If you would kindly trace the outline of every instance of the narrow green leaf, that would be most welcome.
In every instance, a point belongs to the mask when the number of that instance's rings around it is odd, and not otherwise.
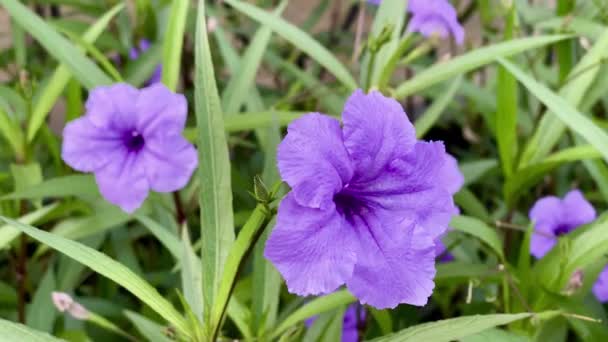
[[[498,165],[496,159],[482,159],[469,162],[464,162],[459,164],[459,168],[463,174],[465,179],[464,186],[467,186],[474,183]]]
[[[26,322],[29,327],[42,331],[51,333],[53,329],[53,326],[57,313],[52,301],[51,293],[57,289],[55,274],[51,263],[38,285],[32,301],[27,307]]]
[[[54,209],[57,208],[57,204],[52,204],[30,212],[18,219],[21,222],[25,224],[34,224],[43,218]],[[2,225],[0,228],[0,249],[8,248],[10,243],[17,237],[19,236],[20,232],[14,229],[9,225]]]
[[[222,276],[217,296],[214,300],[213,308],[211,314],[211,325],[213,330],[211,336],[215,336],[215,329],[218,329],[223,315],[229,300],[229,295],[233,288],[239,268],[245,255],[253,245],[258,237],[265,221],[268,215],[268,209],[265,205],[259,204],[255,209],[246,223],[241,230],[226,259],[225,266]]]
[[[0,132],[8,142],[12,148],[14,153],[17,158],[23,158],[25,151],[24,141],[23,137],[23,133],[17,122],[12,118],[8,114],[3,108],[0,108]]]
[[[432,127],[453,99],[462,81],[462,77],[458,76],[454,81],[453,80],[447,88],[438,98],[433,101],[433,103],[415,123],[416,133],[417,138],[422,138]]]
[[[50,179],[36,185],[26,188],[22,190],[13,192],[0,197],[0,200],[29,199],[38,199],[56,197],[54,198],[59,198],[71,196],[98,196],[99,194],[94,178],[90,175],[69,175]]]
[[[214,299],[216,298],[226,259],[234,240],[234,229],[230,172],[230,165],[221,107],[216,85],[213,66],[207,33],[205,17],[205,2],[199,2],[195,44],[195,107],[198,131],[199,171],[201,219],[201,235],[203,242],[203,247],[201,251],[201,259],[203,271],[204,314],[207,327],[210,328],[211,312]]]
[[[445,80],[460,74],[463,74],[486,64],[494,62],[497,57],[505,56],[509,56],[556,42],[571,37],[567,35],[551,35],[517,39],[506,42],[500,43],[477,49],[455,58],[447,62],[436,64],[426,69],[411,79],[401,84],[394,92],[394,97],[400,99]]]
[[[292,326],[309,318],[318,314],[350,304],[356,300],[347,290],[340,290],[331,294],[314,299],[309,302],[291,314],[274,329],[270,335],[271,338],[275,338]]]
[[[372,340],[374,342],[397,342],[422,341],[447,342],[460,339],[475,334],[494,327],[510,323],[519,320],[531,317],[532,313],[521,313],[517,314],[496,314],[467,316],[420,324],[406,329],[394,334]]]
[[[202,323],[203,311],[203,306],[202,277],[200,260],[194,253],[190,239],[187,226],[185,224],[182,228],[182,253],[181,262],[182,266],[181,275],[182,285],[184,297],[197,319]]]
[[[561,18],[557,17],[542,21],[536,24],[535,27],[539,29],[547,29],[562,32],[571,32],[577,35],[581,35],[593,40],[597,40],[605,29],[605,26],[600,23],[590,20],[586,18],[569,15],[569,16]]]
[[[222,107],[225,113],[237,113],[245,102],[250,94],[250,90],[255,87],[255,78],[264,54],[268,47],[272,33],[272,31],[267,24],[262,24],[253,37],[246,51],[238,65],[238,69],[228,83],[222,94]],[[276,21],[280,16],[287,4],[287,1],[283,0],[274,12]]]
[[[224,1],[245,15],[269,27],[278,35],[282,37],[306,53],[332,73],[351,91],[357,89],[357,83],[347,69],[330,51],[309,35],[292,24],[251,4],[237,0],[226,0]]]
[[[500,65],[498,71],[496,93],[497,101],[496,124],[496,136],[503,173],[507,179],[512,175],[514,169],[515,159],[517,152],[517,112],[518,98],[517,94],[518,86],[517,82],[513,76]],[[512,2],[506,16],[505,39],[510,40],[513,38],[517,23],[517,12],[515,3]]]
[[[85,86],[90,89],[100,85],[111,84],[112,80],[104,73],[77,48],[42,19],[17,0],[0,0],[0,2],[9,13],[13,19],[17,22],[41,44],[46,50],[50,54],[70,69],[73,75]]]
[[[547,106],[550,111],[554,114],[567,126],[573,131],[580,135],[598,150],[601,152],[605,160],[608,160],[608,136],[602,129],[597,126],[587,117],[582,114],[570,103],[565,99],[556,94],[542,84],[538,82],[528,75],[517,66],[503,59],[499,59],[500,63],[504,66],[536,97]]]
[[[170,90],[175,91],[177,86],[180,70],[182,52],[183,40],[189,4],[189,0],[172,0],[167,27],[163,40],[163,56],[162,63],[163,67],[162,74],[162,81]]]
[[[38,99],[34,104],[31,117],[28,123],[27,134],[28,141],[31,142],[59,97],[67,85],[72,75],[69,68],[62,62],[57,68],[44,88]],[[105,30],[115,15],[124,8],[124,4],[117,4],[92,25],[82,36],[82,40],[87,43],[92,44]]]
[[[136,214],[135,216],[137,220],[143,224],[158,240],[173,256],[178,261],[182,256],[182,245],[176,235],[171,233],[165,228],[155,221],[146,216]]]
[[[569,108],[578,108],[581,103],[587,95],[590,88],[601,69],[601,60],[608,57],[608,29],[606,29],[594,45],[585,55],[571,71],[564,85],[559,91],[557,95],[561,98],[561,102],[567,103]],[[554,116],[548,113],[544,114],[534,134],[527,144],[521,159],[520,167],[523,167],[530,163],[537,162],[547,155],[555,146],[563,134],[568,123],[563,121],[559,114],[553,112]],[[550,111],[553,109],[545,103]],[[544,98],[538,98],[540,100],[544,102]],[[528,89],[533,93],[533,89]],[[520,82],[524,83],[521,79]]]
[[[0,216],[1,219],[12,227],[28,235],[32,238],[62,253],[87,266],[97,273],[106,277],[120,285],[129,291],[152,309],[162,317],[172,324],[177,331],[188,337],[190,336],[187,324],[184,319],[166,299],[161,295],[149,284],[123,265],[115,261],[104,254],[90,248],[75,241],[69,240],[64,238],[2,216]]]
[[[16,341],[39,342],[59,342],[64,341],[51,336],[46,333],[38,331],[21,324],[2,319],[0,319],[0,336],[6,341]]]
[[[173,341],[173,339],[169,339],[164,333],[167,329],[167,328],[160,325],[137,313],[130,311],[126,310],[124,313],[125,315],[131,322],[135,327],[148,341],[169,342]]]
[[[501,240],[496,231],[485,224],[484,222],[472,217],[459,215],[452,218],[450,225],[453,229],[470,234],[479,239],[491,248],[501,260],[504,260],[503,248]]]

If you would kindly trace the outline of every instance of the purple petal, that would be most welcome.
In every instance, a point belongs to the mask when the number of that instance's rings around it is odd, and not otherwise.
[[[534,231],[531,237],[530,253],[537,258],[541,258],[554,247],[557,241],[553,230],[558,225],[560,220],[558,216],[560,215],[562,208],[561,201],[559,198],[552,196],[542,198],[535,203],[529,214],[531,220],[535,222]]]
[[[446,153],[445,160],[443,166],[440,170],[440,174],[437,180],[440,182],[442,188],[446,189],[449,193],[453,195],[459,191],[462,187],[464,183],[464,177],[458,166],[458,161],[452,156]]]
[[[95,177],[101,193],[106,200],[118,206],[127,213],[132,213],[141,206],[147,195],[149,190],[149,184],[147,180],[141,154],[135,153],[128,153],[125,149],[118,158],[101,169],[96,171]]]
[[[292,191],[285,197],[280,205],[275,229],[270,234],[265,249],[265,257],[273,263],[286,281],[289,291],[301,295],[312,295],[328,293],[339,287],[351,276],[355,261],[354,247],[356,243],[353,228],[338,215],[335,208],[321,209],[307,208],[298,204]]]
[[[85,105],[86,109],[86,116],[95,126],[112,129],[120,129],[133,128],[136,121],[136,110],[135,105],[139,92],[136,88],[124,83],[118,83],[110,86],[101,86],[96,88],[91,91]]]
[[[358,328],[357,323],[360,321],[365,321],[365,311],[363,307],[357,304],[351,304],[345,312],[343,320],[342,336],[341,341],[344,342],[356,342],[360,341]],[[360,317],[357,315],[360,314]]]
[[[351,179],[353,171],[350,160],[343,143],[339,122],[335,119],[314,112],[296,120],[289,125],[287,135],[278,147],[278,166],[282,179],[291,186],[294,199],[301,205],[316,208],[326,208],[332,205],[333,196]]]
[[[433,279],[435,274],[435,255],[433,239],[423,228],[406,221],[398,222],[391,212],[371,211],[358,217],[355,223],[359,241],[359,248],[357,252],[357,259],[352,278],[347,281],[348,289],[364,304],[368,304],[378,309],[393,308],[402,303],[420,306],[425,305],[434,287]]]
[[[399,103],[393,99],[385,97],[377,91],[373,91],[366,95],[362,90],[356,90],[346,102],[343,114],[344,132],[344,144],[352,160],[356,173],[353,181],[364,182],[376,179],[381,174],[385,173],[387,168],[390,168],[393,161],[406,155],[413,147],[415,143],[415,130]]]
[[[167,136],[176,135],[180,135],[184,129],[187,117],[187,102],[185,97],[181,94],[174,93],[161,83],[157,83],[148,87],[141,89],[137,98],[135,106],[138,114],[137,121],[137,128],[147,140],[153,135],[163,135]]]
[[[590,223],[596,219],[596,212],[592,205],[587,201],[579,190],[573,190],[568,192],[562,201],[563,207],[564,220],[570,225],[576,227]]]
[[[178,190],[185,186],[189,180],[198,163],[197,153],[193,146],[180,135],[163,137],[157,137],[146,141],[145,147],[142,152],[143,161],[148,182],[152,190],[160,192],[170,192]]]
[[[598,277],[592,288],[592,292],[599,301],[603,303],[608,302],[608,266],[606,266],[601,272]]]
[[[408,31],[421,33],[424,37],[429,37],[436,34],[443,38],[447,38],[451,34],[459,45],[464,42],[464,30],[458,21],[456,10],[447,0],[426,0],[424,1],[413,1],[408,7],[409,11],[413,13],[408,27]]]
[[[100,129],[91,122],[88,117],[82,117],[68,123],[63,131],[62,159],[71,167],[82,172],[91,172],[105,165],[116,157],[115,151],[121,148],[123,143],[120,133],[110,130]]]

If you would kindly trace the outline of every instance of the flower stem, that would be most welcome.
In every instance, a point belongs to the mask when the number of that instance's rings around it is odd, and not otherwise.
[[[379,88],[381,89],[387,85],[390,80],[390,78],[394,71],[401,57],[409,47],[412,41],[412,35],[408,31],[401,40],[397,48],[391,56],[384,67],[380,76],[378,84]]]

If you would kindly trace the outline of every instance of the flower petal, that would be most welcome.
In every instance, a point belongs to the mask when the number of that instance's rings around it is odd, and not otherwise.
[[[314,295],[328,293],[339,287],[351,276],[355,261],[354,249],[356,242],[353,229],[342,218],[334,208],[320,209],[304,207],[298,204],[293,193],[289,193],[282,201],[279,208],[276,226],[268,238],[265,249],[265,257],[271,261],[286,281],[289,291],[301,295]]]
[[[181,136],[168,136],[166,137],[158,137],[146,140],[145,147],[142,151],[143,164],[145,165],[145,170],[149,185],[152,190],[160,192],[170,192],[178,190],[185,186],[189,180],[198,163],[197,152],[191,144]]]
[[[592,288],[593,293],[598,300],[602,303],[608,302],[608,266],[606,266],[601,272],[598,277]]]
[[[410,221],[397,221],[390,212],[370,211],[356,218],[355,225],[359,241],[359,247],[357,251],[357,259],[352,278],[347,281],[347,287],[362,303],[370,305],[378,309],[393,308],[402,303],[420,306],[425,305],[434,287],[433,279],[435,275],[435,249],[432,237],[421,227],[416,225]]]
[[[133,129],[136,121],[136,112],[135,105],[139,91],[135,88],[125,83],[119,83],[108,86],[103,86],[97,87],[91,91],[85,105],[86,109],[86,117],[95,125],[99,127],[114,129],[118,130]]]
[[[405,155],[411,150],[415,143],[415,130],[399,103],[393,99],[385,97],[377,91],[373,91],[366,95],[362,90],[356,90],[346,102],[343,114],[344,131],[344,144],[352,160],[355,171],[354,179],[363,182],[376,179],[379,175],[384,173],[392,161]]]
[[[77,170],[84,172],[90,172],[98,169],[102,167],[112,160],[120,156],[123,143],[120,133],[111,130],[100,128],[92,123],[88,117],[82,117],[68,123],[63,131],[62,158],[68,165]]]
[[[456,159],[452,156],[446,153],[445,156],[445,160],[442,167],[439,172],[441,172],[437,180],[440,182],[441,186],[448,191],[452,195],[458,192],[462,187],[464,183],[464,176],[458,167],[458,163]]]
[[[596,219],[596,212],[592,205],[587,201],[579,190],[573,190],[568,192],[562,201],[564,218],[569,224],[575,227],[590,223]]]
[[[457,214],[457,209],[454,204],[451,192],[457,184],[452,184],[448,178],[438,180],[442,177],[446,177],[446,170],[453,172],[450,165],[444,166],[449,159],[441,142],[417,142],[409,153],[397,159],[391,161],[375,178],[364,181],[357,179],[353,180],[347,191],[375,207],[393,210],[403,217],[415,221],[435,237],[442,235],[445,231],[453,215]]]
[[[335,119],[316,113],[311,113],[291,123],[288,128],[288,134],[278,147],[278,166],[282,179],[291,186],[294,198],[299,204],[314,208],[327,208],[332,205],[332,198],[352,177],[353,170],[347,153],[343,143],[339,122]]]
[[[111,203],[118,206],[127,213],[132,213],[141,206],[148,194],[149,186],[142,162],[141,154],[127,152],[124,149],[122,155],[95,173],[96,182],[103,197]]]
[[[138,114],[137,119],[137,128],[147,139],[151,136],[159,134],[168,135],[180,135],[185,126],[187,115],[187,101],[183,95],[174,93],[161,83],[156,83],[148,87],[141,89],[135,105]]]

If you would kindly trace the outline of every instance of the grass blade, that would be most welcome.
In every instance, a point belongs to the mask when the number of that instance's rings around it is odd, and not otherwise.
[[[169,21],[163,41],[162,76],[162,82],[170,89],[175,91],[177,86],[180,70],[183,40],[189,4],[189,0],[173,0],[171,6],[169,17]]]

